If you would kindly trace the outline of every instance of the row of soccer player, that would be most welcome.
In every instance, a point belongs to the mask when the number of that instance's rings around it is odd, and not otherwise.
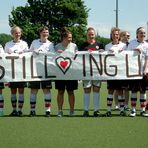
[[[35,52],[39,53],[40,51],[45,52],[55,52],[61,53],[67,50],[74,53],[78,51],[91,51],[103,49],[108,50],[114,53],[118,53],[124,50],[135,50],[142,54],[143,59],[143,74],[144,76],[142,80],[126,81],[117,80],[113,80],[107,81],[108,96],[107,97],[107,109],[106,116],[111,117],[112,115],[112,104],[114,95],[117,100],[121,117],[126,115],[125,109],[127,108],[129,97],[129,87],[131,91],[131,112],[130,116],[132,117],[136,116],[136,112],[137,92],[140,91],[140,104],[141,108],[140,115],[147,118],[146,109],[146,77],[148,61],[148,44],[145,40],[145,31],[143,27],[139,27],[136,31],[136,39],[128,42],[130,36],[128,32],[120,32],[120,28],[112,28],[110,34],[111,42],[104,47],[102,43],[97,42],[95,38],[95,30],[91,27],[87,29],[87,38],[86,42],[82,43],[79,49],[78,49],[76,44],[72,42],[72,33],[66,28],[61,29],[61,42],[54,46],[53,43],[48,40],[49,35],[49,31],[47,27],[40,27],[39,32],[40,38],[34,40],[29,49],[26,42],[21,39],[22,31],[20,27],[16,26],[11,29],[13,40],[7,42],[4,48],[0,47],[0,53],[6,52],[10,54],[13,53],[21,54],[25,52]],[[75,80],[66,80],[68,81],[57,80],[55,83],[55,87],[58,91],[57,96],[58,112],[57,116],[62,117],[63,113],[62,109],[64,100],[64,94],[65,90],[67,90],[70,108],[69,116],[74,116],[74,112],[75,98],[74,92],[78,87],[78,82]],[[51,81],[34,81],[29,83],[29,88],[31,89],[30,98],[30,116],[35,116],[36,114],[35,110],[36,104],[36,100],[38,91],[41,85],[44,94],[45,106],[45,115],[50,117],[51,109],[51,94],[50,90],[52,86],[51,85]],[[99,107],[100,93],[101,82],[97,80],[92,81],[92,80],[87,81],[83,81],[84,95],[84,111],[83,116],[89,116],[89,107],[90,97],[91,91],[93,91],[94,115],[95,117],[99,116]],[[13,110],[10,115],[13,116],[22,116],[23,114],[22,110],[24,102],[24,89],[26,86],[26,82],[10,82],[9,86],[11,90],[11,101]],[[3,100],[2,89],[4,88],[4,84],[0,82],[0,115],[3,116],[4,98]],[[19,94],[17,102],[17,90]]]

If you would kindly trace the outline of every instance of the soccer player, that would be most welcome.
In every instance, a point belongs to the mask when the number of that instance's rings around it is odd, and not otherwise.
[[[10,81],[9,86],[11,90],[11,101],[13,109],[13,110],[10,115],[11,116],[21,116],[23,115],[22,110],[24,102],[24,89],[26,86],[26,82],[11,82]],[[15,53],[17,54],[21,54],[28,51],[28,46],[26,42],[21,39],[22,33],[22,29],[20,27],[16,26],[13,26],[11,30],[11,34],[13,38],[14,39],[10,41],[5,44],[5,52],[9,54]],[[17,91],[17,89],[19,94],[18,103],[18,108],[17,105],[17,94],[16,96]]]
[[[4,83],[2,82],[0,82],[0,116],[3,116],[4,114],[3,110],[4,106],[4,101],[2,93],[2,89],[4,88]],[[4,53],[4,50],[1,44],[0,46],[0,54]]]
[[[146,33],[144,28],[143,27],[139,27],[136,31],[136,39],[133,40],[129,43],[127,51],[128,50],[137,51],[138,53],[142,55],[142,59],[141,63],[142,65],[143,79],[137,80],[131,80],[130,82],[131,98],[131,106],[132,108],[130,116],[133,117],[137,116],[136,115],[136,108],[137,96],[137,92],[140,92],[140,106],[141,108],[140,115],[144,117],[148,117],[148,115],[145,110],[146,108],[146,86],[147,80],[146,76],[148,64],[148,44],[145,40]]]
[[[125,99],[125,110],[130,110],[128,106],[129,98],[129,89],[128,91],[129,86],[128,82],[130,82],[128,80],[124,80],[123,83],[123,96]],[[126,44],[126,49],[127,49],[129,42],[130,37],[130,33],[127,31],[121,31],[120,34],[120,41]],[[117,92],[116,90],[114,94],[115,104],[115,109],[118,110],[119,109],[118,102],[118,97]]]
[[[84,107],[84,111],[83,115],[84,117],[88,117],[89,115],[89,110],[90,98],[91,90],[93,91],[93,95],[94,111],[94,117],[98,117],[99,115],[99,107],[100,93],[99,93],[101,85],[101,81],[99,80],[83,80],[84,96],[83,95]],[[104,50],[103,44],[100,43],[96,41],[95,36],[96,38],[96,34],[94,28],[91,27],[87,29],[87,41],[82,44],[80,48],[80,51],[90,51],[88,52],[96,51],[102,49]]]
[[[30,101],[30,116],[34,116],[36,115],[36,111],[35,111],[37,95],[39,89],[42,88],[44,94],[45,108],[45,115],[46,117],[50,117],[51,111],[51,94],[50,89],[52,88],[52,84],[50,80],[46,80],[44,81],[34,81],[29,83],[29,88],[31,88]],[[36,54],[43,53],[52,52],[54,51],[54,47],[53,43],[48,40],[49,35],[49,31],[48,27],[44,26],[44,27],[39,28],[39,32],[40,38],[38,39],[33,40],[33,41],[30,47],[30,51],[33,52],[38,53]]]
[[[107,99],[107,111],[106,116],[111,117],[112,115],[111,110],[112,112],[112,109],[113,95],[116,89],[118,96],[118,100],[119,104],[120,114],[121,116],[125,116],[126,114],[124,110],[124,103],[125,101],[123,97],[123,85],[122,87],[123,81],[121,80],[122,81],[118,80],[108,80],[107,83],[108,94]],[[112,41],[108,44],[105,46],[105,50],[110,52],[113,53],[119,53],[126,49],[126,44],[121,42],[120,39],[120,29],[115,27],[111,29],[111,31],[110,36]]]
[[[74,110],[75,100],[74,89],[75,91],[78,87],[78,81],[76,80],[56,80],[55,83],[55,87],[58,91],[57,97],[58,111],[58,117],[62,117],[63,115],[62,106],[63,108],[64,98],[64,94],[65,90],[67,90],[69,102],[70,108],[69,116],[73,116],[75,115]],[[72,34],[65,26],[61,31],[61,42],[56,45],[55,47],[55,51],[59,53],[61,53],[65,51],[67,51],[71,52],[75,54],[75,53],[78,49],[76,44],[72,43]],[[71,58],[73,58],[72,56]]]

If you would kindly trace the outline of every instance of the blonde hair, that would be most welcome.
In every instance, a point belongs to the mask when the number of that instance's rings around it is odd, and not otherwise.
[[[112,39],[112,34],[114,31],[118,31],[120,35],[120,29],[116,27],[114,27],[111,29],[110,36],[111,41]]]
[[[11,29],[11,34],[13,34],[18,28],[21,32],[22,34],[22,29],[18,26],[13,26]]]

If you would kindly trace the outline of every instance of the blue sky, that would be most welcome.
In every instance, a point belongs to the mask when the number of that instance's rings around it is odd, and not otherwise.
[[[145,28],[147,32],[148,12],[148,0],[118,0],[119,6],[119,28],[123,30],[128,30],[131,34],[131,38],[135,38],[135,33],[137,28],[141,26],[145,27]],[[116,0],[84,0],[85,4],[88,8],[90,8],[88,20],[88,26],[90,26],[94,27],[99,34],[104,37],[109,37],[110,31],[111,28],[115,26],[115,14],[116,4]],[[0,10],[0,33],[8,33],[9,35],[10,29],[8,22],[8,16],[10,13],[13,7],[22,6],[24,6],[27,1],[28,0],[3,0],[1,1]]]

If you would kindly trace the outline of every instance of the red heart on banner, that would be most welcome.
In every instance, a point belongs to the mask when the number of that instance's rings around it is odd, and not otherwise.
[[[70,58],[69,57],[65,57],[59,56],[61,57],[57,57],[56,60],[55,60],[57,65],[64,74],[65,74],[70,67],[72,62]]]
[[[60,65],[64,70],[67,66],[68,64],[68,61],[62,61],[61,60]]]

